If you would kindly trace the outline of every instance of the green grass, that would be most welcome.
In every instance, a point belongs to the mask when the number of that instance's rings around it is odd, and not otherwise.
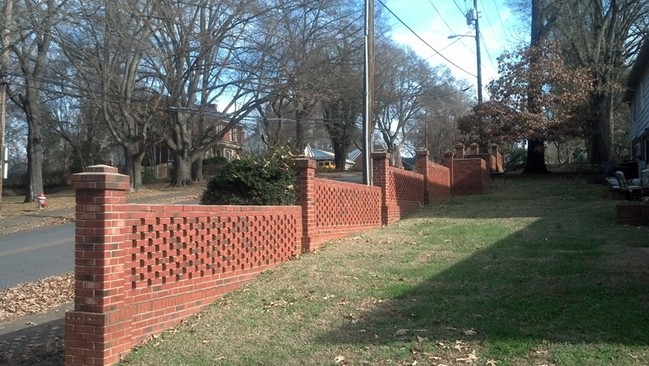
[[[248,286],[221,299],[204,312],[132,352],[123,363],[130,365],[484,365],[649,365],[649,257],[641,247],[649,244],[648,229],[615,225],[614,205],[620,201],[607,199],[605,186],[589,185],[577,178],[515,178],[496,185],[488,195],[451,198],[447,203],[430,206],[413,217],[385,228],[329,243],[317,253],[308,254],[265,273]]]

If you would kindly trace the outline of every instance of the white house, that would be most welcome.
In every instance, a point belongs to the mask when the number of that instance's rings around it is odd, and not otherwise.
[[[645,169],[649,161],[649,36],[646,36],[635,61],[631,69],[627,83],[627,89],[624,96],[624,101],[628,103],[630,107],[630,132],[632,157],[638,161],[638,166],[639,170]]]

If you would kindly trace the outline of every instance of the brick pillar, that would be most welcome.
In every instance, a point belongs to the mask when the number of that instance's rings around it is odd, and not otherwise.
[[[443,165],[449,169],[449,190],[453,195],[454,175],[454,159],[453,152],[449,150],[445,152],[443,156],[444,156]]]
[[[416,158],[417,172],[423,175],[424,179],[423,200],[422,202],[429,205],[430,201],[429,194],[430,196],[429,187],[430,182],[429,173],[429,167],[430,163],[428,150],[419,150],[416,154]]]
[[[129,188],[129,176],[118,174],[116,168],[103,165],[89,166],[84,173],[74,174],[72,178],[72,185],[76,192],[75,276],[75,295],[74,310],[65,314],[65,366],[98,365],[110,365],[119,361],[120,354],[130,350],[131,341],[129,323],[121,319],[124,311],[125,270],[123,266],[126,232],[122,213],[126,192]]]
[[[301,241],[303,253],[309,252],[315,249],[312,245],[316,222],[315,213],[315,193],[314,182],[316,166],[316,161],[308,158],[296,158],[294,161],[297,178],[298,199],[297,204],[302,207],[302,234]]]
[[[391,201],[389,194],[391,191],[389,176],[389,168],[390,154],[386,152],[376,152],[371,154],[372,159],[373,185],[381,188],[381,207],[382,225],[388,225],[390,221],[390,205]]]
[[[460,143],[459,143],[455,145],[455,158],[460,159],[464,158],[465,152],[465,148],[464,144]]]
[[[471,154],[476,155],[480,154],[479,153],[479,144],[475,142],[470,145],[470,150]]]

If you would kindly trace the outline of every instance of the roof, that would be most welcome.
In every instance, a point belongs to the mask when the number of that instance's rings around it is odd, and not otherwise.
[[[627,81],[627,88],[624,95],[623,99],[625,102],[629,102],[633,99],[638,85],[642,79],[642,77],[646,70],[649,65],[649,35],[644,37],[643,43],[640,49],[629,74]]]
[[[334,161],[335,157],[334,153],[319,149],[312,148],[308,143],[304,150],[305,155],[312,158],[317,161],[322,161],[329,160]],[[346,164],[354,164],[353,160],[349,159],[349,154],[346,160]]]

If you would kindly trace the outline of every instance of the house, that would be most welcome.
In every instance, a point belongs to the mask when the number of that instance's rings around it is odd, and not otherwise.
[[[646,168],[649,161],[649,36],[646,36],[630,72],[627,83],[627,89],[624,96],[624,101],[628,103],[630,107],[630,126],[631,148],[632,156],[638,163],[638,170],[642,170]]]
[[[243,143],[245,136],[243,128],[240,124],[231,129],[212,147],[205,154],[204,158],[217,157],[222,156],[230,160],[235,157],[240,156],[243,149]],[[227,126],[228,122],[221,119],[211,118],[206,118],[194,128],[194,132],[197,136],[207,130],[210,137],[222,132]],[[151,146],[149,154],[156,165],[169,163],[174,161],[173,153],[169,149],[165,142]]]

